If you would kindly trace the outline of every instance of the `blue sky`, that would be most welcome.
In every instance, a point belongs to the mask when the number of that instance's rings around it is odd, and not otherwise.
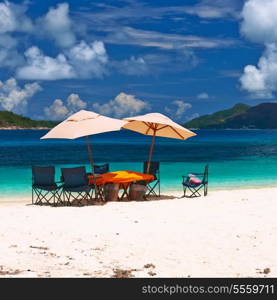
[[[161,112],[180,122],[184,122],[196,116],[227,108],[239,102],[255,105],[262,102],[274,101],[277,85],[277,56],[277,0],[205,0],[191,1],[171,0],[141,1],[133,0],[111,1],[31,1],[5,1],[0,3],[0,109],[8,110],[38,119],[63,119],[72,113],[81,109],[87,109],[118,118],[150,112]]]

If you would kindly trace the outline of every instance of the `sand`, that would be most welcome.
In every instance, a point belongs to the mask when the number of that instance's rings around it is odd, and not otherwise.
[[[0,207],[0,277],[132,277],[277,277],[277,188],[264,189],[213,191],[206,197],[190,199],[184,198],[138,202],[110,202],[103,206],[63,207],[33,206],[28,204],[29,198],[13,201],[2,199]]]

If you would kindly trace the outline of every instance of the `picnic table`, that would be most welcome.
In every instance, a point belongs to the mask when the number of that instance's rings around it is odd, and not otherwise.
[[[100,198],[103,198],[103,193],[101,193],[101,187],[108,183],[117,184],[119,184],[119,189],[123,189],[123,193],[121,196],[121,200],[125,195],[129,199],[128,188],[132,182],[144,181],[146,184],[154,180],[154,176],[150,174],[148,174],[132,171],[124,170],[120,170],[122,171],[118,171],[101,174],[94,177],[93,175],[89,175],[89,183],[92,184],[96,184],[97,187],[100,192],[99,194]]]

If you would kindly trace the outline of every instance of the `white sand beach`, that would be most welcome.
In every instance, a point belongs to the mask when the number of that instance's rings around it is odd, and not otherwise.
[[[266,189],[233,190],[225,191],[211,191],[207,197],[158,200],[139,202],[110,202],[102,206],[66,207],[33,206],[28,204],[29,199],[0,201],[0,277],[111,277],[115,276],[152,277],[277,277],[277,262],[276,258],[277,248],[277,187]]]

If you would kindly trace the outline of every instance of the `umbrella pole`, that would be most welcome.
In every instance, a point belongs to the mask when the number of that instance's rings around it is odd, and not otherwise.
[[[88,149],[90,163],[92,172],[93,176],[94,174],[94,165],[92,153],[91,147],[90,143],[89,136],[86,136]]]
[[[151,160],[152,160],[152,154],[154,146],[155,137],[156,133],[156,129],[155,127],[152,137],[152,141],[150,150],[149,155],[148,163],[147,168],[147,173],[149,173]]]
[[[86,136],[88,149],[90,163],[92,172],[93,178],[95,189],[95,198],[98,199],[99,193],[99,188],[96,183],[96,177],[94,171],[94,163],[92,153],[90,142],[89,136]]]

